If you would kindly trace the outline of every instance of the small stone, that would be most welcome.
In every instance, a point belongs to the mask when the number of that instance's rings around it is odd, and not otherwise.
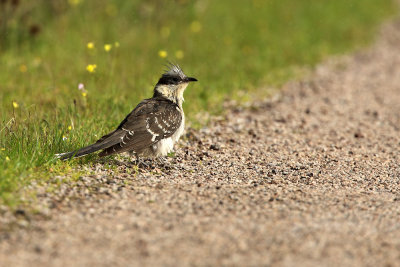
[[[216,151],[220,150],[221,147],[217,144],[211,144],[209,148],[212,150],[216,150]]]
[[[361,131],[357,131],[354,135],[355,138],[364,138],[364,136]]]

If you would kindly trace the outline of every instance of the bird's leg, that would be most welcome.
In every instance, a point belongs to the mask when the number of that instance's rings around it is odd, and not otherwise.
[[[140,158],[136,153],[135,156],[136,154],[136,159],[135,163],[139,168],[150,169],[151,169],[151,166],[145,162],[146,161],[140,159]]]
[[[157,157],[157,160],[160,165],[164,165],[168,163],[167,159],[165,157],[159,156],[161,157]]]
[[[173,167],[173,165],[171,165],[167,158],[168,157],[158,157],[157,160],[158,164],[164,168],[167,169],[172,169]]]
[[[128,152],[131,158],[131,163],[137,166],[138,167],[140,167],[140,164],[144,165],[140,160],[139,155],[133,151],[130,151]],[[135,159],[132,159],[132,157],[135,157]]]

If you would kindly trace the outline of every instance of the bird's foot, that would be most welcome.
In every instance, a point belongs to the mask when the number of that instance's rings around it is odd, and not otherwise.
[[[167,160],[165,157],[158,157],[156,160],[158,164],[163,165],[169,162]]]
[[[166,157],[158,157],[156,160],[159,166],[165,169],[172,169],[173,167]]]
[[[148,163],[144,160],[138,158],[131,163],[135,164],[139,169],[144,169],[149,170],[155,168],[152,165]]]

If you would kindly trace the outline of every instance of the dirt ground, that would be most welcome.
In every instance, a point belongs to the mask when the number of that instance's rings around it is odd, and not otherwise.
[[[186,265],[283,266],[400,266],[400,21],[385,27],[374,47],[348,57],[332,60],[319,66],[308,79],[287,84],[280,93],[273,98],[242,109],[233,109],[223,118],[218,119],[207,128],[197,131],[189,130],[186,139],[181,141],[175,158],[169,158],[169,165],[134,175],[128,167],[120,166],[122,174],[116,176],[101,163],[95,164],[96,174],[81,178],[74,184],[65,184],[51,194],[39,187],[38,200],[42,206],[40,213],[48,217],[30,215],[20,211],[15,214],[21,226],[8,233],[2,233],[0,241],[0,266],[167,266]]]

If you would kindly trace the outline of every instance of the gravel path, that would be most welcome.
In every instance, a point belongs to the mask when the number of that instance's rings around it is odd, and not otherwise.
[[[181,141],[175,159],[169,159],[172,168],[164,167],[132,174],[132,170],[121,166],[117,176],[98,162],[95,166],[96,174],[80,178],[75,184],[63,185],[51,195],[42,191],[37,199],[50,208],[42,210],[50,219],[38,219],[20,211],[17,215],[22,225],[24,220],[31,219],[29,225],[0,236],[0,266],[96,266],[213,265],[259,266],[264,265],[295,266],[400,266],[400,22],[385,27],[377,43],[367,51],[325,63],[317,68],[307,81],[288,83],[274,99],[255,104],[251,108],[234,110],[201,131],[188,131],[186,140]]]

